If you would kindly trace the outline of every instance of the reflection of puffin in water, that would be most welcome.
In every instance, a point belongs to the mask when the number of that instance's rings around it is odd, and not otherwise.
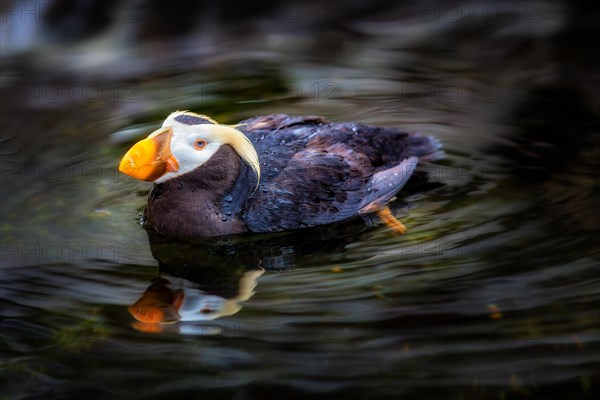
[[[173,325],[179,322],[206,321],[235,314],[241,309],[243,303],[252,297],[259,277],[267,270],[286,270],[301,265],[306,256],[312,261],[316,258],[338,253],[344,249],[349,237],[358,238],[367,232],[360,220],[353,223],[336,224],[332,226],[311,228],[307,231],[296,231],[273,235],[254,235],[247,237],[210,238],[196,241],[183,241],[166,238],[147,232],[152,253],[159,265],[159,273],[139,299],[127,309],[136,320],[134,324],[135,329],[146,332],[178,331],[182,333],[206,334],[206,326],[187,324]]]
[[[144,215],[146,230],[166,237],[187,239],[243,233],[278,232],[329,224],[362,215],[375,214],[397,232],[404,232],[405,228],[391,213],[387,205],[410,178],[419,162],[437,159],[442,155],[439,142],[432,137],[406,133],[392,128],[384,128],[354,123],[331,123],[317,116],[296,117],[280,114],[251,118],[233,127],[219,124],[207,116],[178,111],[168,116],[162,127],[134,145],[122,159],[118,170],[137,179],[154,182]]]
[[[158,324],[170,324],[182,321],[205,321],[235,314],[242,308],[240,303],[249,299],[254,293],[257,278],[263,274],[263,269],[244,271],[237,282],[214,282],[219,286],[210,291],[202,288],[201,284],[186,279],[163,274],[156,277],[152,280],[152,284],[134,304],[128,307],[129,312],[140,323],[134,324],[137,329],[145,331],[160,331]]]

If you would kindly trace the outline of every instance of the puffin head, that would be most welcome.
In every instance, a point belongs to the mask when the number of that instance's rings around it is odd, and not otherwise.
[[[123,157],[119,166],[119,171],[137,179],[154,182],[161,183],[191,171],[206,163],[218,151],[221,146],[226,144],[232,147],[242,160],[246,161],[260,180],[260,166],[258,156],[251,141],[240,131],[232,127],[219,124],[209,117],[186,111],[176,111],[168,116],[161,128],[153,132],[146,138],[135,144]]]

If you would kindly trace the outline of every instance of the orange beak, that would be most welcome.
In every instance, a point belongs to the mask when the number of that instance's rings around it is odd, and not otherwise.
[[[172,154],[170,150],[170,145],[172,134],[172,128],[166,127],[157,130],[144,139],[135,144],[124,156],[121,161],[119,167],[119,171],[136,179],[147,181],[154,181],[169,171],[174,172],[180,168],[177,160]]]

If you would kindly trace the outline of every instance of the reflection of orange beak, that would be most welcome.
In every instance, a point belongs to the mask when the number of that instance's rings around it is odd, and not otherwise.
[[[157,286],[155,284],[150,287],[138,301],[127,308],[130,313],[136,320],[145,323],[161,323],[165,324],[177,322],[180,318],[178,312],[183,302],[184,294],[182,290],[171,291],[167,286]]]
[[[168,171],[171,172],[177,171],[179,167],[177,159],[171,154],[170,145],[172,134],[172,128],[168,127],[157,130],[144,139],[135,144],[125,155],[122,159],[119,166],[119,171],[137,179],[147,181],[153,181],[157,179]]]

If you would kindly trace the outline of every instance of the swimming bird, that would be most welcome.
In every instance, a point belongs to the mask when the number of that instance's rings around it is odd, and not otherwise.
[[[293,116],[277,114],[249,118],[233,126],[221,124],[209,117],[187,111],[176,111],[168,116],[160,128],[133,146],[120,161],[119,170],[132,177],[155,183],[149,194],[143,218],[147,231],[169,238],[187,238],[208,237],[253,232],[279,232],[332,223],[375,212],[395,232],[403,233],[407,228],[391,214],[388,204],[409,179],[419,162],[439,159],[442,154],[440,142],[433,137],[403,132],[397,129],[372,126],[356,123],[335,123],[318,116]]]

